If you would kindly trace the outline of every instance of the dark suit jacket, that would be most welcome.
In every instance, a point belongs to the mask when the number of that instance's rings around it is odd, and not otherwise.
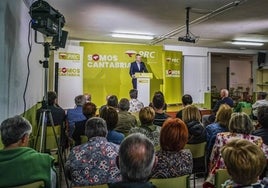
[[[130,76],[131,76],[137,72],[148,72],[148,71],[143,61],[142,63],[141,61],[140,66],[140,71],[136,62],[137,61],[134,62],[132,62],[130,68],[129,72]]]
[[[76,122],[75,123],[75,127],[72,137],[73,138],[75,142],[75,146],[79,145],[81,144],[81,140],[80,136],[85,135],[85,125],[87,121],[87,119],[82,121]]]
[[[233,101],[230,97],[226,97],[218,101],[217,102],[212,110],[213,113],[214,111],[215,115],[218,110],[221,104],[226,104],[230,106],[232,108],[234,105]]]

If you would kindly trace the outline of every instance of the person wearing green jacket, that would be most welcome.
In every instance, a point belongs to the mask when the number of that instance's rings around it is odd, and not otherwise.
[[[14,116],[3,121],[0,126],[1,138],[4,148],[0,152],[0,187],[10,187],[32,183],[38,181],[44,181],[46,188],[52,188],[56,187],[57,182],[56,173],[54,167],[54,159],[47,154],[39,153],[32,148],[28,147],[29,137],[32,131],[32,127],[28,120],[20,116]]]
[[[245,108],[250,108],[251,110],[252,106],[251,99],[249,98],[247,98],[239,102],[238,103],[234,109],[234,112],[242,112],[242,109]]]

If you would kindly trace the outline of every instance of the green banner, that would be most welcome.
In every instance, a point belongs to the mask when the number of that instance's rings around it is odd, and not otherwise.
[[[164,64],[164,68],[163,72],[164,76],[164,86],[163,88],[166,101],[167,104],[174,104],[181,103],[182,79],[181,71],[182,69],[182,52],[172,51],[164,51],[163,60]]]
[[[129,90],[132,89],[131,76],[130,78],[129,71],[130,63],[135,61],[135,54],[138,53],[142,55],[143,61],[146,65],[149,72],[153,73],[153,78],[151,81],[151,95],[156,91],[160,90],[160,86],[163,82],[163,75],[162,52],[162,46],[134,45],[124,44],[100,43],[82,42],[79,44],[84,47],[84,51],[83,78],[83,89],[84,93],[90,93],[92,96],[92,100],[98,107],[106,103],[106,96],[112,94],[117,95],[118,99],[125,98],[129,98]]]

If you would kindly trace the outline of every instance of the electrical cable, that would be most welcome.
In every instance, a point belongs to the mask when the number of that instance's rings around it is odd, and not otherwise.
[[[23,95],[23,99],[24,107],[23,116],[25,116],[26,108],[26,94],[29,80],[30,72],[30,61],[29,61],[32,50],[32,44],[31,37],[32,39],[31,35],[32,37],[31,33],[32,35],[31,30],[31,24],[32,20],[30,20],[28,27],[28,43],[29,51],[27,55],[27,76],[24,90]]]

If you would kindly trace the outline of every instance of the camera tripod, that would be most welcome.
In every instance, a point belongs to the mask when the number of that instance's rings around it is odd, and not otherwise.
[[[47,101],[48,101],[47,91],[48,77],[48,65],[49,51],[50,47],[49,43],[44,43],[45,53],[45,60],[40,62],[45,70],[44,79],[44,98],[42,102],[42,106],[39,112],[39,117],[37,133],[36,139],[34,144],[34,148],[38,151],[42,153],[48,152],[47,146],[46,141],[47,143],[47,125],[51,126],[53,135],[56,143],[59,166],[59,170],[58,183],[60,185],[62,177],[61,175],[63,169],[65,181],[67,186],[67,188],[69,188],[69,184],[68,182],[63,160],[62,153],[62,151],[66,148],[62,148],[62,140],[64,132],[62,125],[60,125],[60,133],[59,138],[58,140],[58,135],[56,134],[55,127],[51,111],[48,107]],[[38,149],[37,147],[37,143],[39,139],[40,136],[40,144]],[[60,144],[59,142],[60,139]]]

